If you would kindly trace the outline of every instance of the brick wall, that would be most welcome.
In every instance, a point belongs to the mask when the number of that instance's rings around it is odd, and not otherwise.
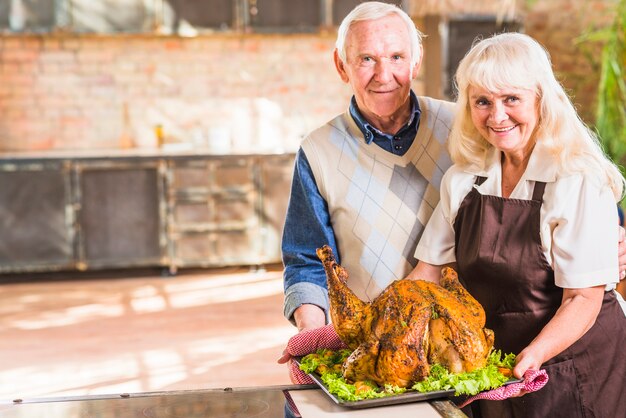
[[[331,54],[334,41],[333,36],[249,36],[241,37],[221,35],[193,38],[138,36],[8,36],[0,38],[0,148],[6,150],[109,148],[119,146],[121,138],[128,132],[138,146],[155,146],[154,126],[162,123],[167,140],[205,140],[219,132],[219,138],[230,137],[234,149],[245,149],[257,146],[295,146],[303,134],[345,109],[350,92],[335,73]]]
[[[525,23],[526,33],[532,36],[540,42],[549,50],[556,73],[572,98],[582,118],[588,123],[593,123],[594,117],[594,109],[599,73],[597,66],[600,56],[601,43],[595,42],[582,42],[576,40],[583,34],[610,25],[613,19],[612,7],[616,4],[618,0],[536,0],[531,2],[525,13]]]
[[[334,35],[213,35],[194,38],[160,37],[147,35],[99,36],[92,35],[0,36],[0,150],[73,149],[118,148],[126,137],[131,137],[137,146],[150,147],[155,145],[154,125],[163,124],[167,140],[202,141],[213,139],[230,142],[235,150],[282,146],[293,149],[304,134],[345,109],[351,91],[336,75],[332,61]],[[605,25],[611,20],[606,9],[617,0],[594,1],[572,0],[535,0],[521,3],[527,32],[545,45],[551,53],[557,73],[575,100],[583,117],[591,122],[597,74],[585,56],[585,49],[572,41],[589,28]],[[413,85],[418,94],[423,93],[424,83],[419,80]],[[596,45],[586,51],[598,52]]]

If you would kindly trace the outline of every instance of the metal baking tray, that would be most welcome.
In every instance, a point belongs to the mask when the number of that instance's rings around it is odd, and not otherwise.
[[[408,389],[405,393],[390,395],[386,397],[374,399],[368,399],[356,401],[346,401],[339,399],[336,395],[331,393],[328,388],[321,379],[321,376],[315,373],[309,373],[309,375],[315,382],[337,405],[348,408],[358,409],[374,407],[408,403],[424,401],[441,398],[449,398],[454,396],[455,389],[427,392],[420,392]],[[505,385],[522,381],[519,379],[510,379]],[[296,364],[300,365],[301,357],[295,357]]]
[[[357,401],[346,401],[339,399],[336,395],[331,393],[328,388],[321,379],[321,376],[316,373],[310,373],[309,375],[322,390],[338,405],[343,407],[356,409],[399,404],[423,401],[439,398],[446,398],[454,395],[454,389],[442,391],[436,391],[423,393],[412,390],[408,390],[404,393],[391,395],[382,398],[361,400]],[[299,366],[301,357],[296,357],[295,360]]]

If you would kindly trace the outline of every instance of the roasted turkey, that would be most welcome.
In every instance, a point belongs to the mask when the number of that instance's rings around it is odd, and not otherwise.
[[[342,367],[345,380],[352,382],[367,380],[375,382],[380,385],[387,384],[408,387],[428,376],[431,364],[440,363],[454,373],[473,370],[485,366],[494,339],[493,331],[485,328],[485,314],[483,308],[462,286],[455,271],[450,268],[442,268],[441,285],[426,281],[405,279],[395,281],[370,303],[362,301],[346,286],[348,272],[337,263],[329,246],[317,249],[317,254],[323,263],[327,277],[331,319],[338,336],[353,351]]]

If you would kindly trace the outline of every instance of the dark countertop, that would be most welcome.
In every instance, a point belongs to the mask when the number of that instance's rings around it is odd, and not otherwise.
[[[76,417],[121,418],[135,417],[170,418],[230,417],[245,418],[249,417],[262,418],[290,418],[297,417],[289,406],[290,392],[305,390],[321,392],[315,385],[288,385],[244,388],[230,388],[164,392],[130,393],[107,395],[28,399],[18,399],[11,401],[0,401],[0,415],[4,418],[72,418]],[[460,418],[467,417],[450,401],[444,398],[423,403],[418,406],[432,410],[432,415],[450,418]],[[324,415],[342,417],[348,415],[356,417],[364,415],[369,416],[374,412],[371,408],[361,410],[334,407],[330,398],[317,396],[324,411],[328,411]],[[384,413],[383,409],[392,407],[382,407],[375,412]],[[405,418],[406,414],[401,414],[397,418]],[[418,405],[412,408],[407,404],[410,409],[417,409]]]

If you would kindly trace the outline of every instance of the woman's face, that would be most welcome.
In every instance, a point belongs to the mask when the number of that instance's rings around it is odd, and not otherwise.
[[[536,93],[530,90],[513,88],[496,91],[490,91],[480,87],[470,86],[469,91],[469,105],[473,124],[480,133],[491,145],[508,155],[526,156],[534,147],[535,139],[533,134],[537,126],[538,120],[538,101]]]

